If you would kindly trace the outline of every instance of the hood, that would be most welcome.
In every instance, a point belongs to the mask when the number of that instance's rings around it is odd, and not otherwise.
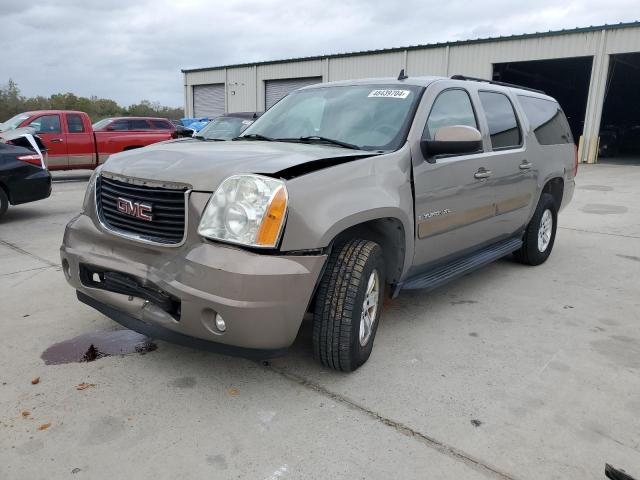
[[[331,146],[279,142],[247,141],[206,142],[192,139],[181,139],[152,145],[145,148],[133,150],[112,155],[103,166],[103,171],[118,175],[146,180],[174,182],[189,184],[194,190],[214,191],[223,180],[231,175],[243,173],[252,173],[287,177],[285,172],[292,169],[304,173],[300,168],[304,164],[312,165],[311,171],[327,166],[376,155],[377,153],[359,150],[353,150]]]

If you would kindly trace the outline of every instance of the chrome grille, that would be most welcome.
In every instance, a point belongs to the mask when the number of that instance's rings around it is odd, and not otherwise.
[[[185,234],[186,212],[186,187],[182,189],[172,189],[132,184],[101,176],[96,179],[96,205],[100,220],[106,228],[120,234],[140,240],[150,242],[168,245],[181,244]],[[143,214],[139,214],[143,206]]]

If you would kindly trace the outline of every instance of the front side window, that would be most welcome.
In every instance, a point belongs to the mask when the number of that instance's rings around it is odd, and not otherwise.
[[[60,119],[59,115],[45,115],[37,118],[31,122],[30,122],[28,126],[34,128],[37,134],[45,134],[49,133],[53,134],[57,133],[61,133],[61,128]]]
[[[512,148],[520,146],[522,141],[521,134],[514,109],[508,97],[502,93],[494,92],[482,91],[478,93],[486,118],[489,129],[491,143],[493,150]]]
[[[244,132],[242,136],[259,135],[283,141],[301,141],[322,137],[345,143],[362,150],[390,151],[398,149],[404,142],[423,88],[417,85],[359,85],[320,87],[295,91],[284,98],[270,109]]]
[[[470,98],[467,92],[461,89],[446,90],[439,94],[434,103],[428,118],[426,127],[423,136],[424,139],[433,140],[437,130],[443,127],[450,126],[469,126],[478,129],[476,118]]]
[[[541,98],[519,95],[518,99],[531,125],[538,142],[542,145],[565,144],[574,142],[568,122],[559,104],[553,101]]]
[[[66,116],[69,133],[82,133],[85,131],[83,121],[81,116],[77,114],[67,114]]]

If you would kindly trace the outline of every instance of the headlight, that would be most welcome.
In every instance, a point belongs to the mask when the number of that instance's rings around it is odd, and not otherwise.
[[[88,211],[89,207],[93,201],[93,198],[95,194],[95,186],[97,177],[102,167],[103,166],[98,166],[93,172],[91,176],[87,185],[83,202],[83,211]]]
[[[287,209],[287,192],[284,182],[268,177],[247,174],[229,177],[220,185],[209,201],[199,224],[198,233],[207,238],[256,247],[275,247],[280,237],[285,221]]]

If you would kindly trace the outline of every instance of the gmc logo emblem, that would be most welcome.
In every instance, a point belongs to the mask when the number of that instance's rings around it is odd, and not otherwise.
[[[122,213],[145,221],[153,221],[152,212],[152,205],[139,202],[135,202],[131,200],[119,197],[117,200],[117,210]]]

